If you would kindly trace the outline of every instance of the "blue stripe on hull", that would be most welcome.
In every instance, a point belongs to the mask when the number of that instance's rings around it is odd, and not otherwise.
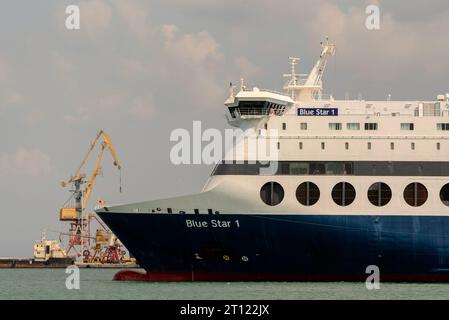
[[[156,272],[199,272],[269,274],[297,275],[298,279],[314,280],[331,275],[333,280],[358,279],[366,279],[365,269],[369,265],[377,265],[380,269],[381,275],[387,275],[386,279],[406,279],[410,281],[438,275],[449,279],[449,217],[425,216],[309,215],[260,215],[238,214],[228,215],[156,214],[99,212],[99,216],[113,231],[147,271]],[[195,222],[198,226],[188,226],[188,221]]]

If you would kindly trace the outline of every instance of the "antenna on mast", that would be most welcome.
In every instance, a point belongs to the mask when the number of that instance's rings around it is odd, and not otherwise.
[[[300,58],[296,57],[289,57],[290,60],[291,70],[290,74],[284,74],[283,77],[290,77],[290,79],[287,84],[287,86],[297,86],[298,83],[297,78],[298,74],[296,74],[296,70],[295,66],[297,65]],[[292,90],[291,93],[292,95],[292,99],[294,99],[294,90]]]
[[[334,55],[336,50],[336,46],[328,41],[328,37],[324,42],[320,42],[321,52],[318,60],[309,74],[297,74],[295,68],[300,58],[290,57],[291,73],[289,74],[284,74],[284,77],[288,77],[290,78],[284,86],[284,90],[291,94],[293,100],[322,100],[322,93],[323,89],[322,78],[326,65],[328,57]]]

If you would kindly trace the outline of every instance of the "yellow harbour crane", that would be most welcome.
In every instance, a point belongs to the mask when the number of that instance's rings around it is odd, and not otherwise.
[[[67,251],[68,252],[76,246],[81,246],[81,249],[76,254],[83,255],[86,261],[91,258],[90,247],[90,239],[96,239],[90,236],[90,221],[94,214],[84,214],[93,189],[97,177],[101,171],[101,164],[105,150],[108,149],[112,156],[114,165],[120,172],[120,193],[121,191],[121,165],[119,161],[112,141],[108,135],[101,129],[91,144],[79,167],[71,177],[60,184],[65,188],[69,185],[73,185],[73,199],[71,204],[60,209],[59,216],[59,221],[67,221],[71,223],[69,245]],[[85,166],[88,161],[89,157],[100,139],[102,139],[100,150],[96,161],[94,169],[90,177],[90,180],[86,180],[86,175],[83,171]],[[114,235],[108,230],[104,230],[112,237]],[[102,232],[97,230],[97,234]],[[100,223],[104,229],[105,227]]]
[[[60,209],[60,221],[73,221],[80,220],[86,207],[93,189],[96,178],[101,170],[101,163],[106,147],[110,151],[114,161],[113,164],[120,172],[121,168],[121,165],[119,161],[112,141],[108,135],[101,129],[94,140],[91,144],[89,149],[75,173],[67,180],[60,182],[63,187],[73,184],[75,188],[74,193],[75,203],[75,207],[65,207]],[[86,174],[82,173],[82,171],[88,160],[88,159],[100,138],[104,138],[101,144],[101,148],[95,164],[94,170],[89,181],[86,180]],[[87,187],[83,191],[83,186],[88,182]]]

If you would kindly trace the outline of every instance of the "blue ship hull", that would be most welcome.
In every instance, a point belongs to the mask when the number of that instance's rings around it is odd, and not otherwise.
[[[312,215],[246,214],[218,215],[154,213],[148,214],[134,213],[98,212],[101,218],[119,238],[144,269],[156,279],[204,280],[317,281],[364,280],[368,277],[365,269],[371,264],[379,267],[381,281],[449,281],[449,217],[439,216],[387,216],[349,215]]]

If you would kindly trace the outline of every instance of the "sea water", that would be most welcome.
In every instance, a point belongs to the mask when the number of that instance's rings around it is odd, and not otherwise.
[[[167,282],[132,282],[112,281],[113,275],[119,270],[105,269],[80,269],[80,284],[79,289],[68,289],[66,285],[67,279],[71,274],[66,273],[64,269],[0,269],[0,299],[120,299],[218,299],[228,300],[251,299],[387,299],[449,299],[449,284],[380,283],[380,290],[368,290],[364,282],[329,282],[325,283],[297,282]]]

